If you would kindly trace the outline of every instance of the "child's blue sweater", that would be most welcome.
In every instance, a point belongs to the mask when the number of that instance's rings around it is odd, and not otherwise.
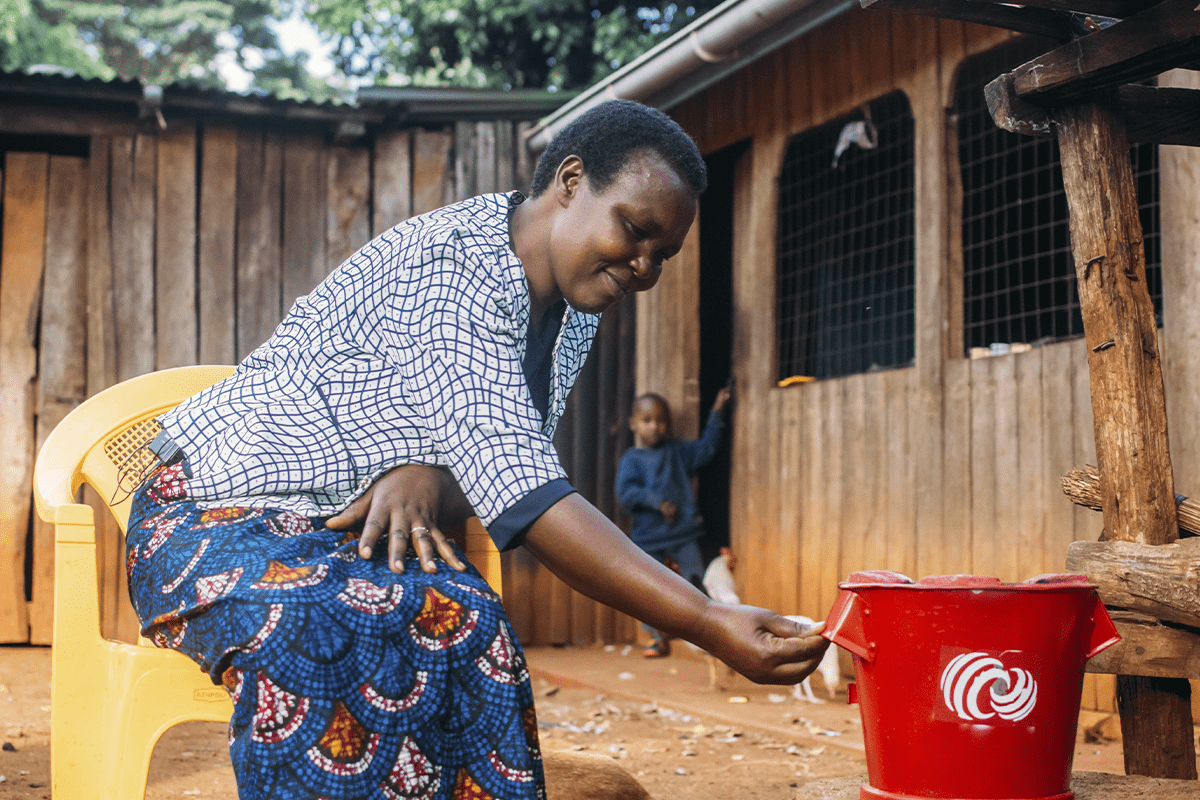
[[[632,518],[631,539],[649,553],[675,546],[697,538],[703,533],[703,521],[698,512],[689,474],[707,462],[719,447],[725,423],[720,412],[711,412],[700,438],[691,440],[669,439],[652,448],[634,447],[624,453],[619,464],[615,486],[618,501]],[[659,508],[663,500],[669,500],[678,508],[675,523],[668,523]]]

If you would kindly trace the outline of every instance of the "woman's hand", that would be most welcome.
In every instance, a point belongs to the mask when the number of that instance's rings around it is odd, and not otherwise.
[[[531,525],[524,546],[547,568],[574,589],[673,636],[686,639],[713,654],[751,680],[762,683],[796,684],[815,670],[830,643],[818,635],[824,629],[824,622],[809,628],[770,611],[752,606],[717,603],[634,544],[620,529],[578,494],[570,494],[558,501]]]
[[[387,531],[389,538],[388,562],[393,572],[404,572],[404,556],[410,540],[425,573],[436,573],[435,553],[456,570],[462,571],[467,567],[455,554],[450,542],[439,527],[439,520],[445,521],[449,512],[455,520],[461,515],[465,498],[448,472],[436,467],[412,464],[398,467],[381,476],[365,493],[337,515],[326,521],[327,527],[334,530],[346,530],[361,527],[359,554],[362,559],[369,559],[381,535]]]
[[[691,640],[752,681],[767,684],[794,684],[800,682],[817,668],[830,642],[819,635],[825,628],[824,621],[807,626],[765,609],[744,605],[732,605],[713,602],[709,604],[696,628],[696,635]]]

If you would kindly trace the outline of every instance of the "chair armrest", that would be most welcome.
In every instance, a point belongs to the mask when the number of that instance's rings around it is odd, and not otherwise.
[[[95,544],[94,510],[90,505],[72,502],[48,508],[52,515],[50,521],[55,527],[55,543],[68,543]]]

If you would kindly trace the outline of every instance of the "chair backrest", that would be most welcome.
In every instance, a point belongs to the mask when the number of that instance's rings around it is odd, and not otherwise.
[[[53,507],[73,503],[75,494],[83,483],[90,484],[106,502],[124,534],[132,502],[126,487],[120,486],[120,473],[144,454],[140,447],[152,439],[155,431],[154,419],[189,397],[233,373],[235,368],[227,365],[205,365],[174,368],[139,376],[102,391],[73,410],[52,432],[39,453],[34,472],[35,500],[40,518],[52,523]],[[497,593],[502,593],[502,569],[499,553],[476,517],[471,517],[466,524],[465,554]]]
[[[141,446],[152,438],[153,420],[188,397],[232,374],[235,368],[227,365],[205,365],[167,369],[130,379],[100,392],[73,410],[51,433],[39,452],[34,473],[34,495],[39,517],[52,522],[52,508],[75,502],[74,498],[82,483],[88,483],[105,500],[124,533],[132,500],[119,484],[119,471],[142,455]]]

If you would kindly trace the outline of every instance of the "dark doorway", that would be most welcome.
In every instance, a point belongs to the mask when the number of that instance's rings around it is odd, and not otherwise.
[[[732,324],[734,201],[735,167],[749,151],[749,141],[728,146],[705,157],[710,182],[701,199],[699,213],[700,253],[699,295],[700,347],[699,382],[702,424],[717,394],[731,379]],[[721,548],[729,544],[730,430],[727,428],[721,447],[711,461],[698,472],[698,507],[705,521],[705,534],[700,543],[705,562],[715,557]],[[735,398],[726,418],[731,421],[736,409],[736,389]]]

